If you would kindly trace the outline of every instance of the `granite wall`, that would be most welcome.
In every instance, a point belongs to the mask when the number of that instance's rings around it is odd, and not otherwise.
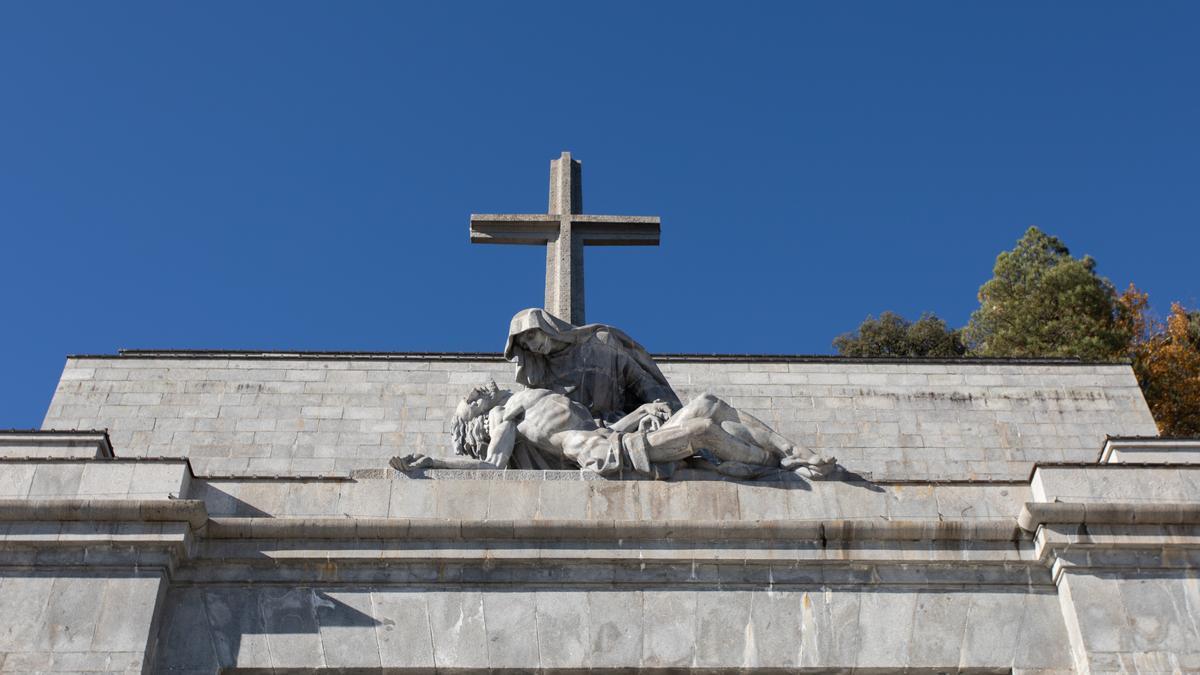
[[[185,354],[69,358],[43,424],[43,429],[108,429],[119,456],[189,456],[198,474],[315,475],[383,467],[391,456],[413,452],[447,454],[448,416],[467,390],[493,377],[501,386],[512,386],[512,364],[488,356],[389,355],[372,358],[347,356],[246,356]],[[1154,423],[1129,366],[1056,363],[917,362],[901,363],[713,357],[703,362],[661,357],[664,372],[684,399],[709,390],[807,446],[837,456],[843,465],[869,478],[899,480],[1026,479],[1034,462],[1095,461],[1107,435],[1155,435]]]

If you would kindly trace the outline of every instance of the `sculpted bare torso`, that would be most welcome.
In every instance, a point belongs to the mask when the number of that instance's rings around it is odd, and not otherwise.
[[[542,450],[555,456],[562,456],[566,432],[580,431],[585,432],[598,430],[597,426],[587,409],[563,395],[542,389],[522,390],[514,394],[503,404],[489,411],[491,429],[502,429],[505,422],[516,423],[516,431],[528,442]]]

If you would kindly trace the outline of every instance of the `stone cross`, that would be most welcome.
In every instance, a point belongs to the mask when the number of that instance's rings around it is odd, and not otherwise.
[[[572,159],[570,153],[564,151],[559,159],[551,161],[548,214],[472,214],[470,218],[471,243],[546,245],[545,310],[575,325],[583,325],[585,321],[584,270],[583,246],[658,245],[660,236],[660,221],[659,217],[583,215],[582,210],[581,162]]]

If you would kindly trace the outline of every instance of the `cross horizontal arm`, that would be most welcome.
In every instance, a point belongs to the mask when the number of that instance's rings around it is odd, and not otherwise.
[[[558,237],[561,217],[544,214],[472,214],[470,220],[470,239],[472,243],[523,244],[543,244]]]
[[[563,220],[569,220],[573,234],[585,245],[615,246],[620,245],[658,245],[660,237],[660,221],[659,217],[637,216],[615,216],[580,214],[565,216],[554,214],[473,214],[470,219],[470,238],[473,243],[517,244],[542,244],[558,238]]]
[[[571,218],[573,233],[582,240],[585,245],[610,246],[644,245],[649,246],[658,245],[660,240],[660,221],[658,217],[627,216],[608,216],[576,215]]]

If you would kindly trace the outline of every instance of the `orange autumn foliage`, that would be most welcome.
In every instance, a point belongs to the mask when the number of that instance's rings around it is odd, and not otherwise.
[[[1172,304],[1170,313],[1165,322],[1147,316],[1148,296],[1131,285],[1119,298],[1121,320],[1132,335],[1130,350],[1134,371],[1162,436],[1200,436],[1200,315],[1188,311],[1179,303]]]

